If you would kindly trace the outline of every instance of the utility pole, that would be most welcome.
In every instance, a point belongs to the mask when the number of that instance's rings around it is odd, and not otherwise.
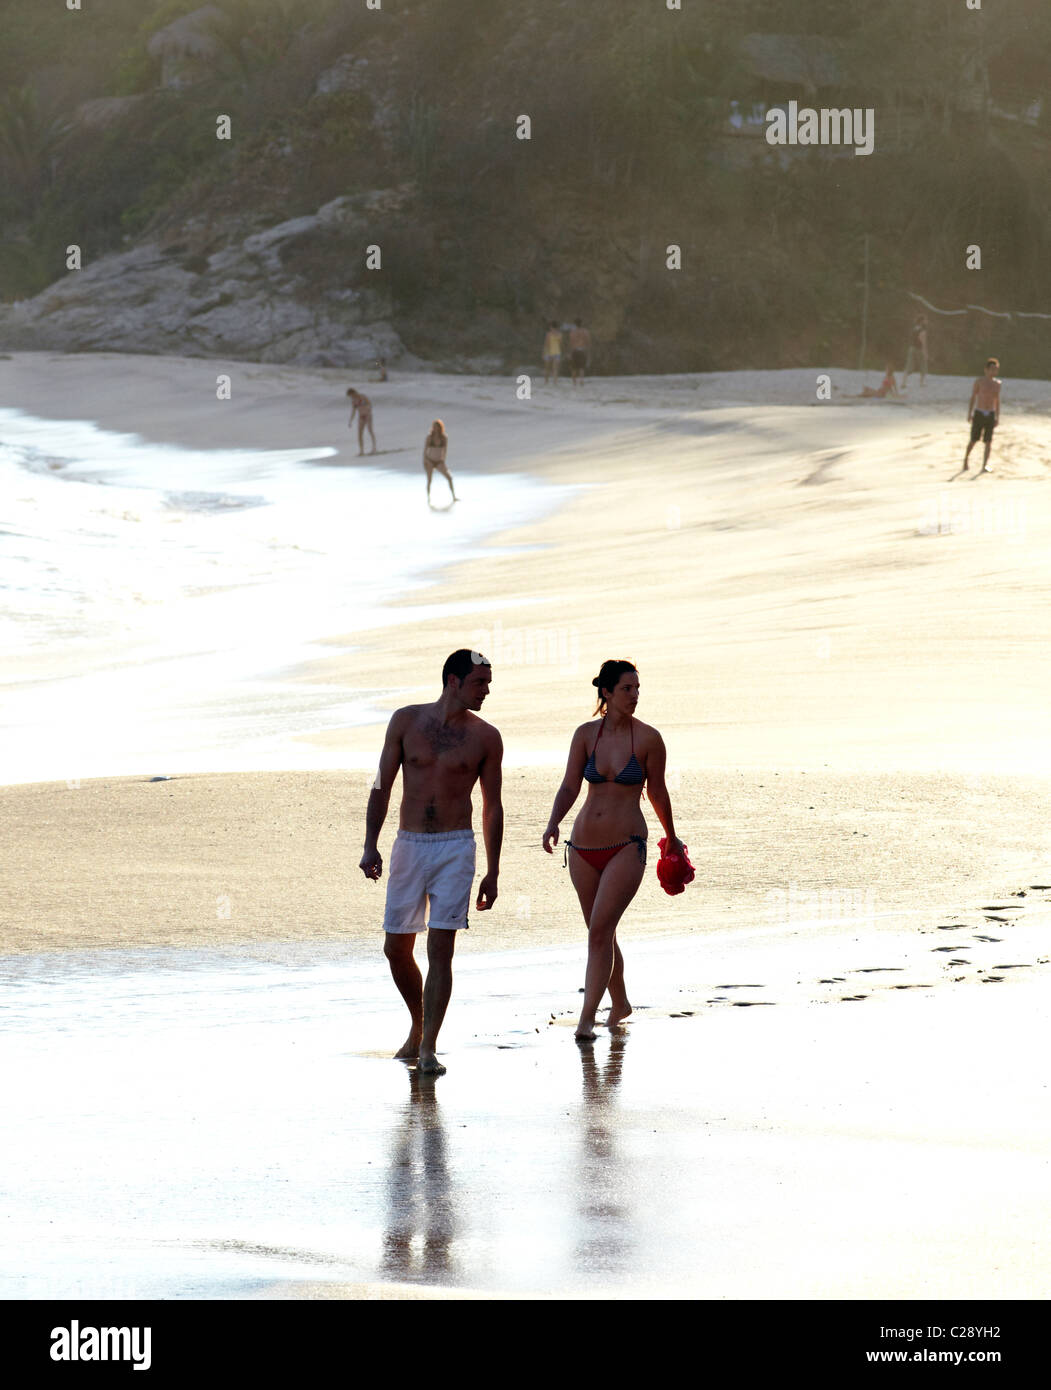
[[[864,365],[867,337],[867,328],[869,293],[869,234],[864,235],[864,287],[861,344],[859,352],[858,367],[859,372],[864,370]]]

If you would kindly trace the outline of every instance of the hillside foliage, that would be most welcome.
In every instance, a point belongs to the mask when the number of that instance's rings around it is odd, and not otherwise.
[[[0,0],[0,297],[8,301],[34,294],[64,273],[64,247],[76,242],[90,258],[150,238],[185,244],[191,257],[209,255],[237,225],[247,232],[314,210],[337,196],[391,188],[402,192],[374,228],[384,267],[367,271],[362,248],[331,230],[294,250],[306,295],[323,296],[332,276],[377,290],[407,348],[430,361],[460,352],[494,353],[507,365],[534,360],[546,320],[582,317],[593,331],[596,371],[689,371],[857,362],[868,245],[867,366],[900,365],[916,293],[938,306],[1051,312],[1051,194],[1045,174],[1051,142],[1051,11],[1044,0],[1019,0],[993,17],[958,0],[883,0],[876,6],[838,0],[686,0],[678,12],[657,1],[386,0],[372,12],[359,0],[217,0],[208,60],[171,86],[150,39],[200,5],[194,0],[92,0],[79,11],[21,0]],[[933,321],[932,370],[967,370],[993,350],[1016,375],[1049,375],[1051,320],[993,318],[974,313]],[[876,151],[771,148],[760,129],[735,129],[729,114],[783,100],[874,109]],[[816,91],[758,70],[742,44],[748,35],[801,36],[804,45],[831,45],[840,80]],[[82,104],[98,97],[131,98],[108,124],[83,120]],[[216,139],[217,114],[229,115],[233,139]],[[681,247],[681,269],[668,269],[668,247]],[[981,270],[965,264],[971,246],[981,247]],[[340,62],[347,80],[318,82]],[[530,117],[530,139],[516,138],[520,116]]]

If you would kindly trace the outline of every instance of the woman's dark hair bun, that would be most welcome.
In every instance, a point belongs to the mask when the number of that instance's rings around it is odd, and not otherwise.
[[[604,661],[598,677],[592,679],[592,684],[599,692],[599,698],[595,713],[604,713],[606,704],[605,698],[602,693],[603,689],[612,690],[625,672],[633,672],[637,673],[637,669],[633,663],[625,660],[611,660]]]

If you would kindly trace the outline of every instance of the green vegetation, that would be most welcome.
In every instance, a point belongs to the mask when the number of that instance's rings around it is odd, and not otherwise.
[[[92,0],[90,12],[0,0],[0,297],[34,294],[62,271],[61,248],[74,240],[96,255],[144,235],[185,244],[201,265],[223,225],[261,226],[310,211],[339,195],[400,190],[369,234],[383,245],[383,270],[365,272],[361,247],[337,229],[289,250],[307,299],[347,286],[374,292],[409,348],[423,356],[497,353],[508,365],[534,359],[545,319],[583,316],[593,330],[599,371],[665,371],[856,362],[866,235],[870,246],[869,365],[900,359],[917,292],[939,305],[1051,311],[1051,193],[1046,180],[1051,104],[1044,91],[1051,41],[1047,0],[1017,0],[994,20],[953,0],[887,0],[866,8],[829,0],[691,0],[680,13],[624,0],[583,7],[568,0],[399,0],[376,12],[348,0],[214,0],[225,16],[209,28],[208,59],[189,63],[184,85],[160,87],[172,74],[147,48],[156,32],[199,7],[199,0]],[[868,158],[820,149],[772,150],[761,125],[735,130],[729,112],[791,99],[815,106],[873,107],[877,150]],[[993,345],[1014,374],[1048,374],[1051,327],[1045,320],[997,320],[971,315],[936,321],[933,346],[938,368],[967,371]],[[833,54],[836,80],[818,88],[794,71],[782,35]],[[140,97],[108,125],[83,121],[79,103],[93,96]],[[768,35],[775,57],[764,66],[746,53],[746,35]],[[345,55],[344,81],[318,92],[317,77]],[[231,116],[233,140],[215,139],[215,114]],[[966,247],[982,246],[982,271],[965,268]],[[531,117],[531,140],[514,138],[518,115]],[[665,266],[670,244],[682,247],[682,270]]]

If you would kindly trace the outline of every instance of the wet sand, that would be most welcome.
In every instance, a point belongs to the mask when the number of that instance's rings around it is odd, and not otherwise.
[[[441,1051],[449,1073],[435,1081],[376,1048],[402,1028],[380,963],[357,952],[274,962],[243,954],[112,952],[9,958],[3,973],[16,1024],[4,1034],[5,1110],[18,1116],[0,1158],[4,1226],[22,1257],[0,1282],[3,1297],[178,1299],[474,1297],[805,1299],[1044,1297],[1049,1289],[1041,1233],[1048,1217],[1046,1072],[1047,981],[1017,969],[1000,983],[922,984],[905,993],[855,973],[866,1002],[818,1005],[780,996],[776,1007],[743,1009],[706,949],[652,943],[633,952],[637,1021],[581,1050],[572,1041],[572,1015],[549,1013],[550,999],[571,996],[580,969],[577,951],[510,952],[462,960]],[[668,982],[704,971],[727,1002],[668,1013]],[[757,979],[768,950],[725,936],[713,952],[720,969],[734,962]],[[796,966],[843,960],[801,943]]]

